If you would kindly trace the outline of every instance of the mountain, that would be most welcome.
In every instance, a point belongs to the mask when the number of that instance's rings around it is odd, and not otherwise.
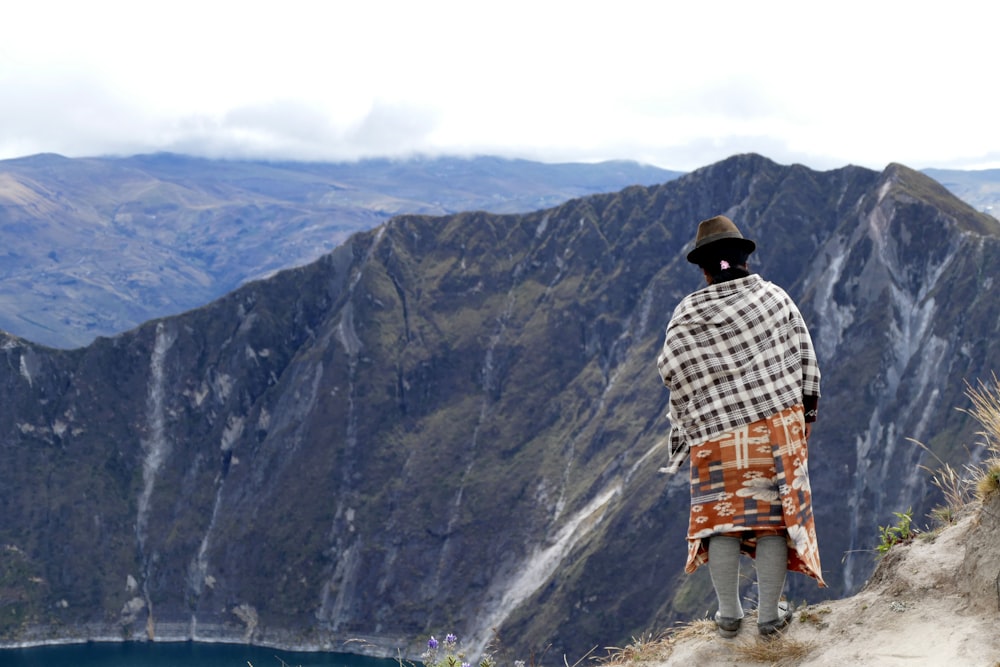
[[[872,572],[879,528],[910,507],[919,518],[941,499],[921,466],[935,463],[915,439],[946,461],[967,461],[976,438],[963,390],[1000,366],[1000,321],[992,288],[1000,253],[1000,222],[969,207],[927,176],[895,163],[880,173],[852,166],[823,173],[742,154],[656,186],[635,186],[523,214],[402,215],[351,237],[315,262],[249,283],[205,306],[72,350],[56,350],[5,335],[0,366],[0,546],[0,636],[6,643],[96,638],[203,639],[415,656],[428,635],[454,632],[480,648],[497,628],[505,644],[522,655],[550,644],[549,658],[581,656],[595,646],[619,645],[649,629],[705,615],[713,597],[706,570],[683,576],[688,497],[686,476],[663,477],[666,396],[654,364],[671,311],[684,295],[701,286],[701,276],[683,259],[698,221],[723,212],[759,243],[753,268],[785,288],[799,303],[815,338],[824,374],[820,421],[812,433],[812,479],[826,590],[791,576],[789,594],[813,602],[855,593]]]
[[[98,336],[115,335],[149,320],[202,306],[250,280],[313,261],[341,243],[352,233],[372,228],[398,213],[441,214],[480,209],[503,213],[537,210],[586,194],[615,191],[634,184],[651,185],[675,178],[679,173],[623,161],[590,164],[550,164],[486,157],[363,161],[348,163],[286,163],[208,160],[168,154],[119,158],[67,158],[50,154],[0,162],[0,265],[0,329],[52,347],[71,348],[89,344]]]

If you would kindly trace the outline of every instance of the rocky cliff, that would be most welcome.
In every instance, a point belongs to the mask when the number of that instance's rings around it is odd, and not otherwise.
[[[59,637],[208,638],[379,653],[416,650],[428,634],[452,631],[482,646],[497,627],[506,645],[523,652],[551,644],[551,656],[573,656],[706,611],[712,593],[706,572],[684,577],[687,481],[660,475],[667,397],[653,365],[670,311],[701,279],[683,257],[698,220],[723,212],[760,244],[754,268],[798,299],[818,346],[825,377],[820,421],[813,435],[813,483],[827,592],[795,578],[790,593],[813,600],[856,592],[872,570],[879,526],[912,505],[917,516],[936,501],[915,438],[947,460],[967,460],[975,426],[962,411],[964,386],[1000,366],[1000,321],[991,288],[1000,255],[999,223],[961,203],[929,178],[897,164],[878,172],[852,167],[820,173],[744,154],[655,187],[634,187],[523,215],[402,216],[354,237],[314,263],[247,285],[208,305],[75,350],[52,350],[6,335],[0,367],[0,546],[0,636],[8,643]]]

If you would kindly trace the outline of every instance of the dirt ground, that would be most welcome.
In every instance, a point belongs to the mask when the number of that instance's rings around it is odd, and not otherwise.
[[[770,641],[758,637],[752,612],[746,616],[740,635],[733,639],[719,638],[712,622],[698,622],[677,635],[665,657],[643,665],[662,667],[682,665],[727,666],[762,664],[803,667],[921,665],[955,667],[1000,667],[1000,497],[987,504],[966,508],[957,521],[934,534],[920,535],[910,543],[892,546],[862,591],[853,597],[800,608],[782,638]]]

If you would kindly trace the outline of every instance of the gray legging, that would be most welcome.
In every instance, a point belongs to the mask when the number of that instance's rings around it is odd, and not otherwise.
[[[784,585],[787,568],[787,542],[784,535],[771,535],[758,538],[757,542],[755,563],[759,593],[758,624],[779,619],[778,604]],[[720,615],[729,618],[742,618],[743,612],[739,597],[740,542],[738,538],[720,535],[711,537],[708,546],[710,575],[717,595]]]

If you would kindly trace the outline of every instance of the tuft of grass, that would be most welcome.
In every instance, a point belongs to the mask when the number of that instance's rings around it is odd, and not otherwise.
[[[1000,380],[994,372],[990,382],[979,381],[977,388],[967,385],[966,394],[972,404],[972,408],[962,410],[979,422],[982,428],[977,434],[982,438],[982,443],[988,453],[988,458],[972,470],[972,479],[977,499],[984,503],[1000,492]]]
[[[958,510],[968,504],[969,499],[968,485],[957,470],[947,463],[946,463],[931,476],[932,483],[942,491],[945,499],[946,517],[953,517],[957,514]]]
[[[759,637],[752,641],[741,643],[733,647],[733,652],[744,662],[764,663],[776,667],[796,664],[808,655],[815,647],[815,643],[791,639],[785,635],[780,637],[770,639]]]
[[[977,387],[967,386],[966,394],[972,402],[973,407],[964,411],[978,421],[983,429],[977,433],[982,437],[987,448],[992,454],[1000,456],[1000,378],[993,372],[990,382],[979,381]]]
[[[958,515],[955,509],[949,506],[939,506],[931,510],[930,518],[939,524],[944,526],[952,524],[956,522]]]
[[[979,469],[978,474],[974,477],[975,485],[975,491],[977,499],[984,503],[988,501],[1000,491],[1000,460],[992,459]]]
[[[668,658],[677,642],[694,637],[714,636],[716,632],[716,623],[708,618],[682,624],[672,629],[655,634],[651,633],[637,638],[633,637],[631,643],[624,647],[606,647],[607,655],[594,657],[599,663],[613,667],[645,662],[662,662]]]
[[[642,663],[662,663],[668,659],[677,643],[693,638],[714,637],[716,633],[716,623],[709,618],[682,624],[675,628],[655,635],[650,634],[636,638],[626,647],[608,647],[606,656],[593,658],[603,665],[611,667],[620,667]],[[791,666],[807,656],[815,647],[814,643],[791,639],[786,634],[773,637],[757,637],[751,640],[738,643],[724,642],[739,663],[766,663],[774,667]],[[820,623],[820,616],[831,612],[827,608],[818,610],[810,621]]]
[[[918,467],[930,474],[930,482],[941,491],[944,498],[945,504],[934,508],[931,512],[930,517],[941,524],[946,525],[953,523],[962,509],[968,505],[971,500],[970,485],[969,479],[965,477],[950,464],[943,461],[937,454],[924,444],[910,437],[909,441],[920,447],[938,461],[939,467],[934,470],[922,464]],[[965,465],[966,470],[971,476],[972,472],[971,466]]]
[[[694,637],[714,636],[718,630],[715,621],[711,619],[702,619],[685,624],[669,634],[669,641],[673,643]]]
[[[961,472],[945,462],[927,446],[913,439],[909,439],[937,460],[939,467],[932,469],[923,465],[918,466],[931,474],[931,483],[942,492],[946,504],[932,510],[930,517],[944,525],[954,522],[959,515],[974,499],[984,503],[1000,493],[1000,380],[994,372],[989,382],[979,381],[976,388],[966,383],[966,395],[972,404],[972,408],[958,408],[978,422],[982,427],[976,434],[982,439],[980,443],[986,453],[985,459],[977,464],[966,464]]]
[[[662,632],[658,634],[648,633],[637,638],[633,636],[631,643],[624,647],[606,647],[607,656],[598,659],[601,663],[612,665],[620,665],[661,660],[669,655],[670,649],[669,633]]]

